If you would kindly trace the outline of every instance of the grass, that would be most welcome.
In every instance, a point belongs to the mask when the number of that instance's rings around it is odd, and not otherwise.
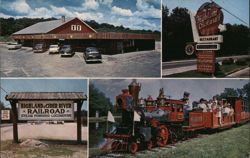
[[[196,70],[190,70],[192,71],[187,71],[182,73],[178,73],[165,76],[162,77],[192,77],[203,78],[212,77],[212,75],[210,74],[197,72]]]
[[[3,151],[3,153],[7,153],[13,156],[14,155],[20,158],[27,158],[31,156],[31,155],[34,157],[43,157],[44,155],[53,156],[59,156],[57,157],[64,156],[69,156],[67,157],[73,156],[74,153],[78,151],[74,150],[72,150],[70,146],[62,145],[49,145],[49,147],[40,148],[30,147],[22,147],[18,144],[13,143],[11,140],[7,140],[9,141],[1,141],[1,156]]]
[[[228,65],[222,65],[220,66],[221,72],[228,73],[232,72],[230,71],[235,71],[248,67],[250,65],[250,61],[249,60],[247,65],[238,65],[234,64]]]
[[[219,71],[215,73],[215,77],[224,77],[232,73],[240,70],[249,66],[250,65],[250,61],[248,61],[247,65],[239,65],[235,64],[225,65],[221,65],[220,67],[220,71]],[[212,75],[208,73],[205,73],[197,72],[197,70],[192,70],[190,71],[189,71],[181,73],[172,74],[167,76],[163,76],[166,77],[192,77],[203,78],[212,77]]]
[[[99,155],[102,154],[101,150],[98,148],[89,148],[89,156],[94,157]]]
[[[161,150],[157,152],[149,152],[146,157],[157,158],[177,158],[175,157],[182,158],[243,158],[250,157],[250,123],[236,128],[233,128],[225,131],[209,135],[202,138],[198,138],[192,139],[188,141],[185,141],[176,145],[176,148],[172,149],[168,148],[163,148],[166,150]],[[136,157],[140,158],[145,156],[136,155]],[[130,155],[129,157],[134,157]]]
[[[175,157],[182,158],[245,158],[250,157],[250,123],[244,125],[239,127],[226,130],[208,135],[202,135],[201,137],[192,139],[175,144],[175,148],[154,148],[153,151],[139,151],[136,155],[132,155],[126,152],[124,153],[119,153],[124,157],[135,158],[133,157],[142,158],[148,157],[153,158],[177,158]],[[94,148],[89,148],[89,153],[90,157],[94,157],[103,154],[99,148],[92,147]]]

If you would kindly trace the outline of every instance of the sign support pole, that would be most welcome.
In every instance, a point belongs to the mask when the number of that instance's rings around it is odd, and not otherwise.
[[[17,102],[16,101],[12,101],[10,102],[11,104],[13,115],[12,114],[13,118],[13,139],[14,143],[19,143],[18,138],[18,117],[16,105]]]
[[[80,144],[82,143],[82,136],[81,129],[82,131],[81,116],[81,109],[83,102],[84,101],[78,101],[77,104],[77,143]]]

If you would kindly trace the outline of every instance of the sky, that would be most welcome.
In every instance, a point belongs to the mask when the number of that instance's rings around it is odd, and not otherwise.
[[[142,87],[140,93],[140,97],[147,98],[150,94],[155,100],[159,93],[159,89],[164,88],[164,95],[169,96],[173,99],[182,99],[184,91],[190,92],[190,103],[194,101],[198,101],[202,98],[207,99],[212,99],[213,95],[219,94],[223,92],[225,88],[241,88],[250,81],[247,79],[138,79],[137,82],[141,83]],[[131,79],[115,79],[113,80],[90,80],[90,83],[94,84],[96,88],[97,88],[109,97],[114,104],[115,102],[115,97],[120,94],[122,89],[126,89],[132,81]]]
[[[215,2],[221,6],[221,7],[226,9],[227,10],[240,18],[248,24],[247,26],[249,26],[249,0],[214,0],[214,2]],[[196,12],[202,4],[206,2],[210,2],[210,0],[162,0],[163,5],[168,7],[170,9],[170,13],[174,8],[179,7],[184,7],[190,10],[194,13],[196,13]],[[236,24],[240,24],[247,25],[242,22],[228,13],[224,10],[222,10],[224,15],[224,23]]]
[[[94,20],[99,23],[108,23],[117,26],[123,25],[124,26],[133,29],[158,30],[160,30],[161,13],[160,6],[160,0],[1,0],[0,11],[0,17],[6,18],[10,17],[19,18],[25,17],[34,18],[50,18],[52,17],[59,18],[63,15],[67,17],[78,17],[84,20]]]
[[[9,102],[5,100],[5,97],[7,93],[14,92],[83,92],[88,98],[87,85],[87,80],[83,79],[1,79],[1,85],[0,83],[1,89],[1,100],[4,104],[5,106],[10,107]],[[83,109],[87,110],[88,108],[86,100],[83,104]]]

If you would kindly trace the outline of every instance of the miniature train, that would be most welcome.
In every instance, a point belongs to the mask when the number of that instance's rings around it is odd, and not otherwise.
[[[198,132],[208,130],[218,130],[228,128],[248,122],[250,119],[249,107],[244,99],[237,97],[230,97],[223,101],[232,107],[230,112],[226,114],[219,110],[221,108],[213,108],[205,110],[198,107],[188,111],[186,107],[189,97],[189,93],[185,92],[183,98],[179,100],[169,99],[164,95],[163,89],[160,90],[160,94],[155,101],[150,95],[147,99],[139,99],[139,92],[141,88],[140,84],[135,80],[127,87],[130,89],[124,89],[121,94],[116,97],[116,109],[122,112],[122,122],[116,127],[114,131],[105,133],[103,137],[112,139],[111,150],[114,151],[128,151],[133,154],[140,150],[151,150],[154,146],[163,147],[168,143],[173,143],[180,139],[184,140],[197,134]],[[133,119],[135,110],[140,116],[140,121],[136,123]],[[218,114],[221,113],[221,116]]]

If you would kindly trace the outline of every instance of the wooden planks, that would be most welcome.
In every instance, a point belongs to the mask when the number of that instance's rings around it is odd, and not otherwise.
[[[6,100],[87,100],[87,98],[84,94],[83,92],[11,92],[10,94],[6,96]]]

